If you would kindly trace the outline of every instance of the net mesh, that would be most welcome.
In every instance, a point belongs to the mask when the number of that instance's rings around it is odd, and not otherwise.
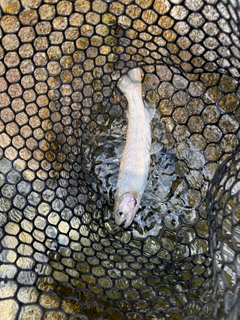
[[[40,0],[0,0],[0,18],[0,263],[0,303],[1,319],[72,320],[100,319],[133,320],[165,320],[240,319],[239,297],[240,266],[239,193],[239,106],[240,46],[239,37],[240,3],[236,0],[118,0],[78,0],[74,1]],[[142,67],[143,97],[145,103],[157,109],[152,122],[153,145],[157,148],[152,156],[148,182],[141,207],[131,227],[125,231],[115,225],[112,214],[113,199],[119,168],[119,159],[126,129],[125,111],[128,103],[116,86],[121,76],[134,67]]]

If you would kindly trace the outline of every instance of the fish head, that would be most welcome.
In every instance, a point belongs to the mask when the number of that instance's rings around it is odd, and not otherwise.
[[[120,226],[123,226],[124,228],[128,228],[131,224],[136,214],[139,207],[136,197],[135,198],[133,194],[128,192],[124,194],[116,200],[114,211],[115,223]]]

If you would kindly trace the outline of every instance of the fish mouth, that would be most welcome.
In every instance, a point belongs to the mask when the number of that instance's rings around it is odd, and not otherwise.
[[[127,222],[129,221],[125,220],[125,223],[123,227],[126,229],[129,227],[130,227],[130,226],[132,222]]]
[[[123,212],[122,215],[118,212],[117,213],[115,216],[115,220],[114,218],[116,224],[121,227],[126,228],[127,222],[126,224],[127,219],[123,216]]]
[[[126,228],[130,225],[127,223],[127,219],[123,217],[122,218],[119,214],[117,215],[116,215],[115,219],[115,223],[119,226],[125,228]]]
[[[133,220],[134,219],[131,219],[125,218],[123,212],[122,214],[118,213],[117,214],[115,218],[115,222],[117,225],[126,229],[127,228],[130,226]]]
[[[120,223],[115,220],[116,224],[125,229],[129,227],[130,225],[130,224],[127,220],[127,219],[124,220],[120,222]]]
[[[121,225],[122,227],[126,229],[127,228],[129,227],[131,223],[129,223],[129,222],[126,218],[126,221],[125,219]]]

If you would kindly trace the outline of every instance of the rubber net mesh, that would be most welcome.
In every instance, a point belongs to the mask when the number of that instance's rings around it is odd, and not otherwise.
[[[240,49],[239,35],[240,5],[237,0],[125,0],[113,1],[1,0],[0,46],[0,315],[1,320],[66,320],[106,319],[123,320],[240,319],[240,214],[239,131],[240,109],[239,105]],[[119,157],[125,137],[127,100],[117,88],[117,83],[121,76],[134,67],[141,67],[144,103],[157,108],[152,123],[152,134],[155,151],[152,156],[148,182],[140,209],[131,227],[127,231],[116,226],[113,219],[112,207],[119,167]]]

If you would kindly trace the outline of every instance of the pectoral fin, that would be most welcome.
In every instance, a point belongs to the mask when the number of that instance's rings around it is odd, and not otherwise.
[[[156,112],[156,108],[153,106],[148,105],[145,101],[144,106],[145,104],[145,110],[147,114],[147,116],[150,122],[151,122],[154,117]]]
[[[156,154],[160,151],[162,150],[163,146],[163,144],[158,141],[155,141],[151,144],[150,155]]]

